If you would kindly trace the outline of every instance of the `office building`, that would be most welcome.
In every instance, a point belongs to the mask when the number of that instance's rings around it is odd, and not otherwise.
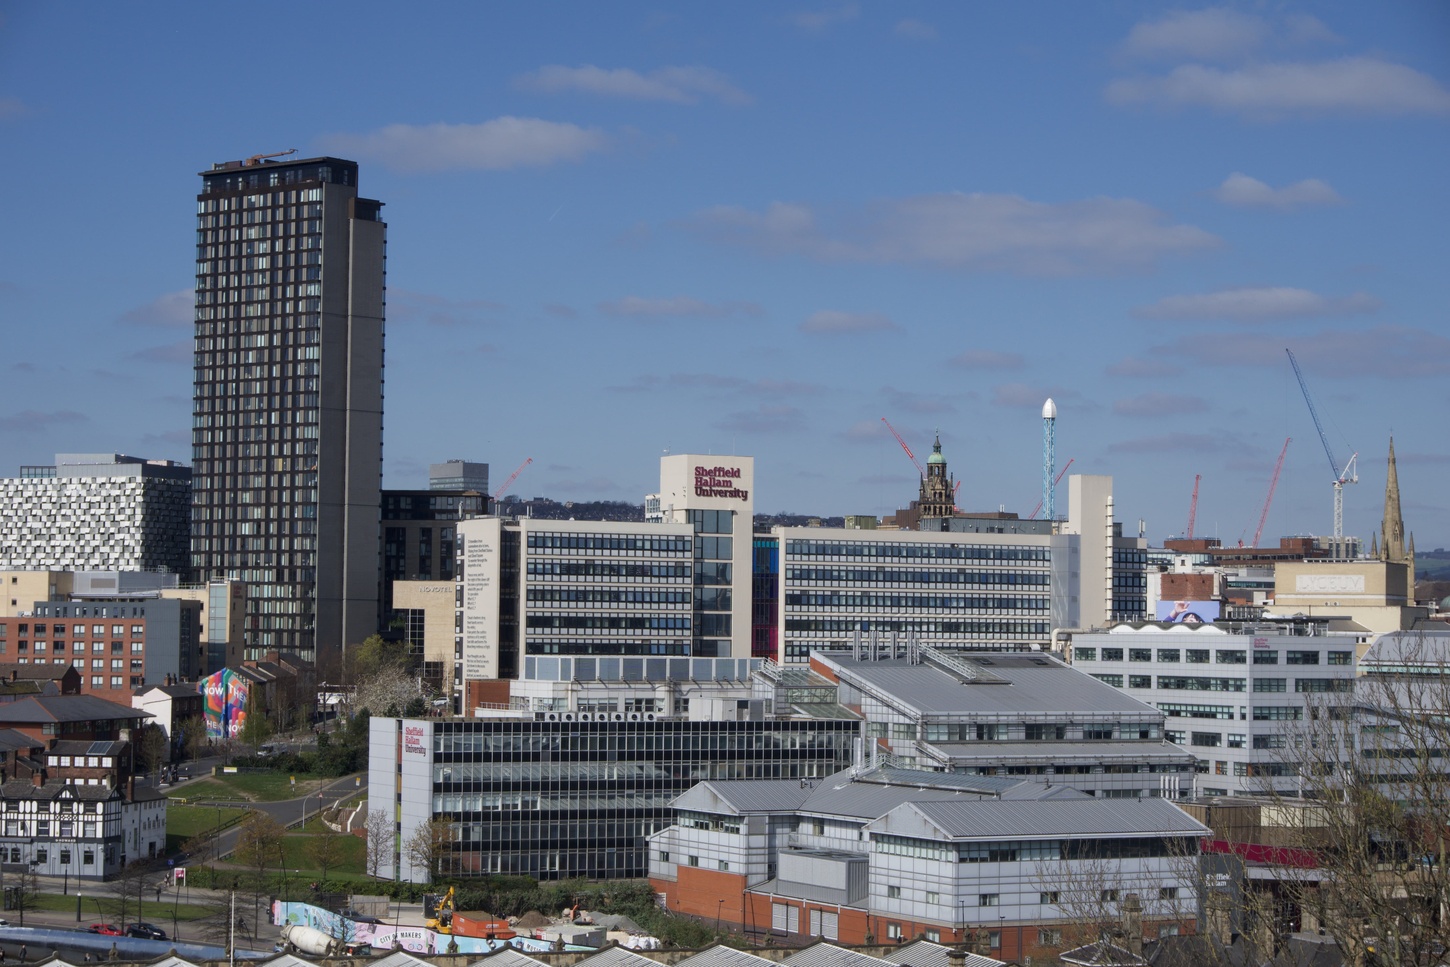
[[[429,465],[429,486],[431,490],[454,491],[467,491],[485,496],[489,495],[489,464],[456,460],[452,460],[442,463]]]
[[[713,707],[691,705],[688,714],[561,712],[465,720],[401,719],[375,716],[371,721],[368,781],[369,810],[381,810],[394,820],[399,845],[434,817],[452,821],[456,837],[440,868],[446,876],[517,874],[543,879],[642,877],[647,869],[645,838],[670,823],[670,800],[702,779],[713,777],[785,778],[797,782],[835,773],[851,762],[860,723],[853,717],[815,719],[757,714],[755,718],[706,717]],[[382,862],[381,877],[426,883],[429,872],[414,867],[406,850],[394,850]]]
[[[19,477],[0,480],[0,570],[60,571],[94,569],[185,573],[189,566],[187,543],[193,475],[189,468],[168,460],[148,460],[117,454],[57,454],[55,466],[22,466]]]
[[[196,270],[192,560],[199,581],[238,579],[248,584],[247,646],[250,656],[277,650],[329,662],[376,630],[378,618],[378,557],[382,438],[385,230],[379,202],[359,196],[357,163],[326,157],[280,162],[259,158],[217,164],[199,176]]]
[[[1330,632],[1328,619],[1297,616],[1292,618],[1189,624],[1158,622],[1117,625],[1105,631],[1072,635],[1072,666],[1142,702],[1150,704],[1165,715],[1164,737],[1190,751],[1198,760],[1198,793],[1206,796],[1273,794],[1295,797],[1301,793],[1291,734],[1320,709],[1334,706],[1351,715],[1356,672],[1356,652],[1368,636]]]
[[[1171,803],[1155,798],[1115,804],[1035,779],[970,777],[888,768],[838,774],[819,782],[703,780],[674,801],[674,823],[650,837],[650,882],[668,909],[705,919],[720,918],[734,930],[769,933],[785,944],[813,937],[853,944],[898,943],[918,937],[941,943],[966,943],[983,937],[989,955],[1017,964],[1054,956],[1072,943],[1099,939],[1099,931],[1135,911],[1138,938],[1191,931],[1197,914],[1199,838],[1209,830]]]
[[[381,579],[380,602],[382,608],[379,627],[389,628],[410,620],[395,597],[395,582],[454,582],[457,557],[457,522],[484,514],[487,507],[487,495],[472,490],[451,488],[446,490],[435,486],[427,490],[385,490],[381,496]],[[415,646],[413,654],[422,655],[417,634],[408,638]],[[452,471],[457,464],[444,464]]]

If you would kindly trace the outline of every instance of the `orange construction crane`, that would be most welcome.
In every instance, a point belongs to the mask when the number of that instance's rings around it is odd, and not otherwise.
[[[256,165],[266,159],[288,156],[297,153],[298,149],[291,148],[284,151],[271,153],[253,155],[242,161],[242,166],[247,167]]]
[[[1053,488],[1059,483],[1076,458],[1069,458],[1057,475],[1053,482]],[[1041,498],[1029,515],[1028,519],[1036,519],[1043,506],[1043,502]]]
[[[906,442],[887,419],[883,416],[881,420],[888,428],[889,430],[918,471],[919,475],[925,479],[926,472]]]
[[[1199,486],[1201,479],[1201,474],[1196,474],[1192,496],[1186,532],[1186,539],[1192,540],[1193,536],[1196,518],[1196,511],[1199,493]]]
[[[498,488],[492,496],[492,500],[497,501],[509,488],[515,481],[525,468],[533,462],[531,457],[525,460],[505,481],[502,486]]]
[[[1251,547],[1257,548],[1259,544],[1283,465],[1288,446],[1292,442],[1290,438],[1286,438],[1273,471],[1268,491]],[[1239,547],[1243,546],[1242,537],[1239,542]]]

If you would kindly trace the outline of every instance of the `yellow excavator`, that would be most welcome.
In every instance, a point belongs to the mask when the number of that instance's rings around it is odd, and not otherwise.
[[[425,895],[425,925],[436,932],[443,934],[451,934],[453,927],[454,903],[455,897],[454,888],[450,887],[444,895]]]

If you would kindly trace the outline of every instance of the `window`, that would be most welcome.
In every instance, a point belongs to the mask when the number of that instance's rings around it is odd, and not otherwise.
[[[894,940],[900,940],[903,936],[901,923],[888,922],[887,927],[887,938]]]
[[[44,847],[38,847],[35,854],[37,863],[42,864],[48,862],[48,850]]]
[[[1122,648],[1105,648],[1102,649],[1102,660],[1107,661],[1123,661],[1124,651]]]
[[[1253,691],[1261,693],[1281,693],[1286,691],[1286,679],[1282,678],[1255,678],[1253,681]]]
[[[1134,688],[1152,688],[1152,675],[1128,675],[1128,686]]]
[[[1246,737],[1244,734],[1238,734],[1230,733],[1227,739],[1227,746],[1230,748],[1237,748],[1241,749],[1245,747]]]
[[[1329,651],[1327,654],[1327,664],[1332,666],[1337,665],[1351,665],[1353,653],[1348,651]]]
[[[1104,726],[1084,726],[1083,733],[1084,740],[1090,740],[1104,741],[1113,739],[1113,726],[1108,725]]]
[[[1039,902],[1044,905],[1058,904],[1060,897],[1060,891],[1044,891],[1039,894]]]
[[[1189,663],[1209,663],[1209,651],[1206,649],[1188,649],[1186,652],[1186,661]]]
[[[1278,665],[1279,652],[1275,650],[1255,650],[1252,663],[1257,664]]]
[[[1092,675],[1092,677],[1109,685],[1114,687],[1121,688],[1124,682],[1124,676],[1121,674],[1110,674],[1100,673]]]
[[[1236,664],[1245,664],[1247,661],[1247,654],[1245,650],[1218,650],[1215,655],[1217,663]]]
[[[1066,727],[1062,725],[1048,724],[1026,724],[1025,729],[1025,739],[1033,741],[1047,741],[1064,739],[1066,734]]]
[[[1354,684],[1351,679],[1311,679],[1295,678],[1295,691],[1301,693],[1345,693],[1353,690]]]
[[[996,740],[998,737],[998,727],[994,724],[978,724],[976,727],[976,736],[978,740]]]
[[[1139,662],[1147,662],[1152,661],[1152,650],[1144,648],[1134,648],[1128,650],[1128,656],[1130,661]]]
[[[1162,939],[1168,937],[1178,936],[1180,932],[1180,926],[1177,924],[1167,924],[1159,927],[1159,938]]]
[[[1078,647],[1074,649],[1074,661],[1095,661],[1097,658],[1097,649],[1088,647]]]
[[[1061,946],[1063,934],[1061,929],[1047,929],[1039,928],[1037,933],[1038,945],[1045,947]]]
[[[1158,649],[1158,660],[1161,662],[1170,662],[1175,663],[1180,660],[1180,653],[1179,649]]]
[[[659,861],[663,863],[670,863],[670,854],[668,851],[660,850],[658,856]]]
[[[995,950],[1001,949],[1001,930],[994,930],[988,932],[989,944],[989,948]]]
[[[718,869],[721,871],[729,871],[729,862],[721,859],[718,863]]]
[[[886,896],[889,898],[900,898],[902,894],[901,887],[896,885],[889,885],[886,890]]]
[[[1100,902],[1118,902],[1118,890],[1114,889],[1103,889],[1100,893]]]
[[[688,865],[692,867],[699,867],[699,857],[696,855],[689,855],[687,859]]]
[[[1254,735],[1251,746],[1255,749],[1280,749],[1284,748],[1286,743],[1285,736],[1276,734],[1268,735]]]
[[[936,943],[940,943],[941,937],[940,930],[935,928],[929,928],[924,931],[925,939],[929,942]]]
[[[925,899],[926,903],[931,904],[939,903],[939,893],[935,891],[925,891]]]
[[[994,907],[998,905],[999,898],[999,894],[994,893],[979,894],[978,905],[982,907]]]
[[[1291,665],[1319,665],[1319,656],[1318,651],[1296,650],[1290,650],[1285,652],[1285,663]]]

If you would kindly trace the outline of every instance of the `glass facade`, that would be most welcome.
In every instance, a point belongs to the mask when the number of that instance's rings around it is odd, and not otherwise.
[[[246,627],[248,658],[276,649],[314,660],[319,633],[331,648],[340,646],[350,616],[376,625],[376,581],[347,573],[362,555],[326,545],[323,520],[337,520],[327,531],[339,535],[376,527],[381,450],[382,238],[380,203],[357,197],[357,164],[328,158],[292,163],[229,162],[204,173],[197,203],[193,450],[192,565],[200,580],[241,579],[249,585]],[[353,448],[376,449],[371,461],[350,457]],[[354,480],[349,466],[371,466],[375,472]],[[375,570],[375,551],[371,545],[366,556]],[[363,221],[377,225],[370,231],[356,228]]]
[[[705,779],[799,779],[824,777],[849,766],[859,724],[846,720],[695,721],[674,718],[617,722],[612,719],[589,721],[488,720],[434,723],[432,755],[432,811],[456,824],[454,848],[443,868],[446,875],[521,874],[543,879],[642,877],[648,872],[646,836],[671,824],[670,800]]]

